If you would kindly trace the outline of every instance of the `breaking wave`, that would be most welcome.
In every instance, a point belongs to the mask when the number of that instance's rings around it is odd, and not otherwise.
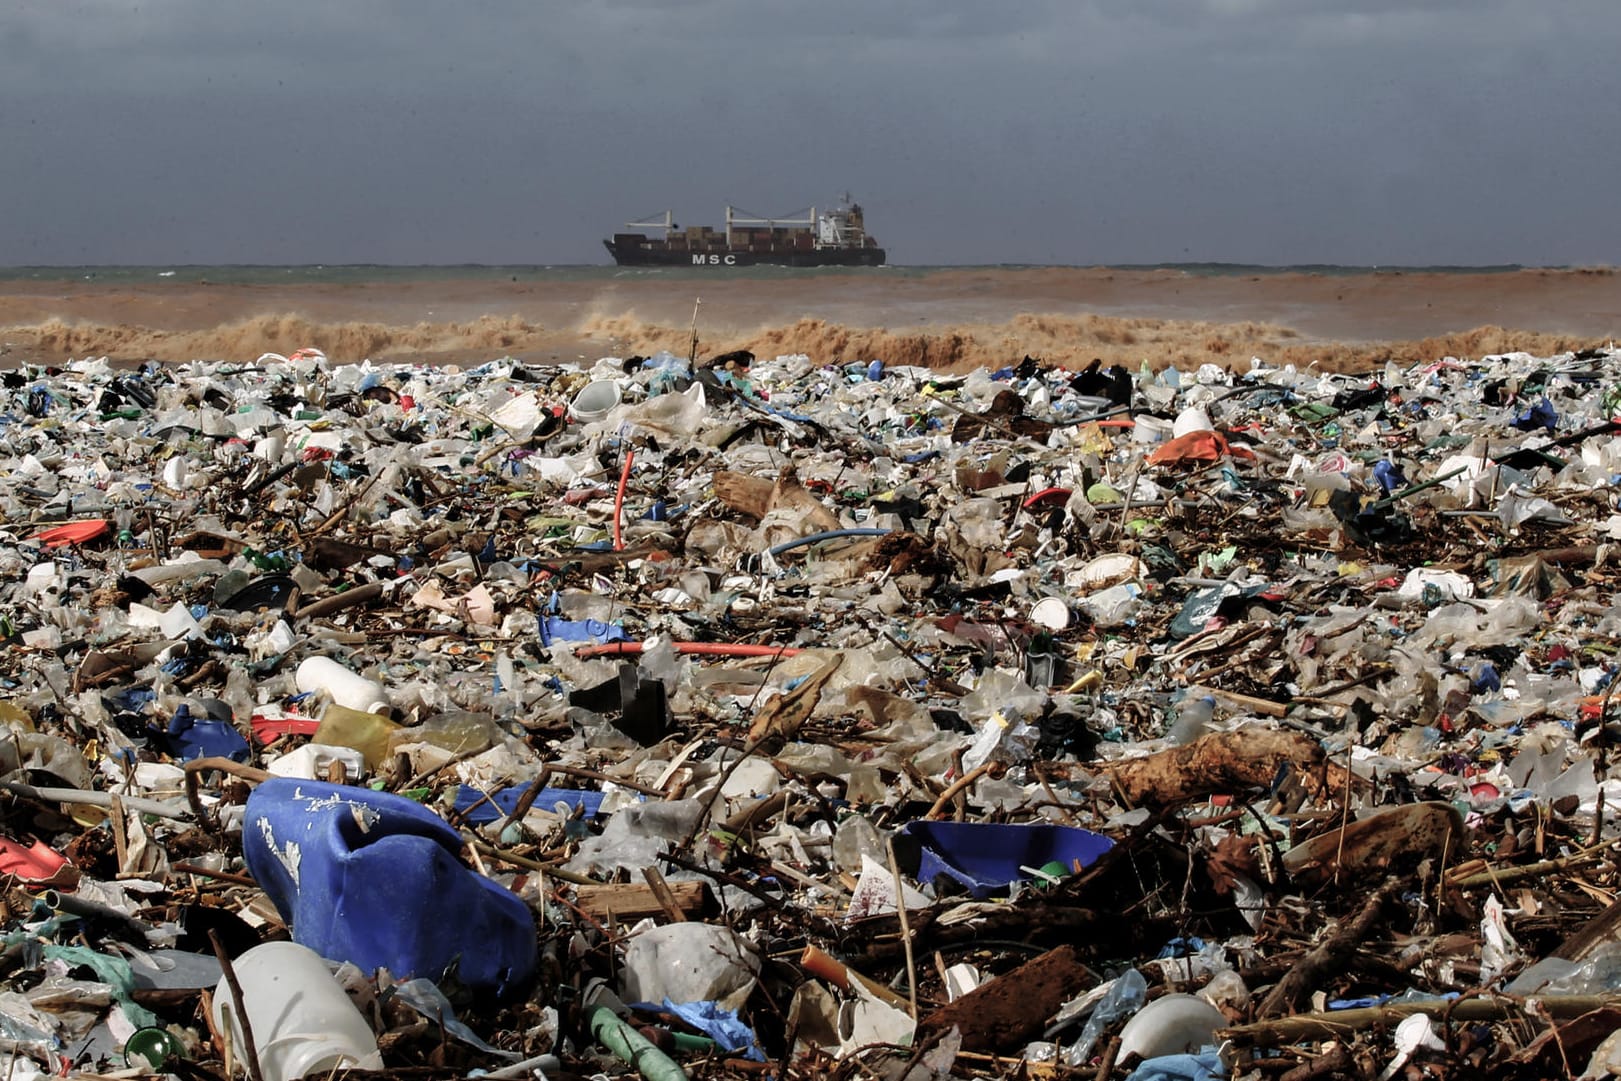
[[[1276,364],[1315,365],[1324,371],[1358,371],[1393,359],[1404,364],[1446,356],[1473,357],[1519,350],[1545,355],[1601,344],[1592,339],[1487,326],[1459,333],[1411,341],[1348,343],[1308,341],[1287,326],[1249,321],[1230,323],[1091,315],[1073,316],[1022,314],[1004,323],[967,323],[907,332],[857,327],[804,317],[791,324],[706,338],[700,342],[700,355],[746,348],[760,357],[802,353],[826,364],[880,359],[891,365],[915,365],[950,371],[1000,367],[1029,355],[1077,369],[1097,359],[1106,364],[1195,367],[1203,364],[1247,368],[1251,356]],[[690,329],[646,323],[626,315],[588,320],[581,329],[590,338],[612,346],[622,353],[653,353],[663,348],[683,355],[690,346]]]
[[[1003,322],[964,322],[899,331],[811,318],[750,329],[700,330],[699,356],[746,348],[760,357],[802,353],[823,364],[881,359],[889,365],[917,365],[958,372],[980,367],[997,368],[1030,355],[1075,369],[1097,359],[1106,364],[1195,367],[1206,363],[1246,370],[1250,358],[1333,371],[1360,371],[1391,361],[1408,363],[1448,356],[1471,358],[1519,350],[1545,356],[1604,343],[1596,339],[1491,326],[1410,341],[1341,342],[1306,339],[1288,326],[1250,321],[1228,323],[1153,318],[1025,313]],[[401,324],[360,321],[324,322],[293,314],[261,315],[200,330],[52,319],[0,328],[0,360],[51,363],[95,355],[119,360],[182,363],[193,360],[249,361],[267,352],[287,354],[305,347],[317,347],[336,361],[381,360],[430,363],[475,363],[507,355],[538,362],[671,351],[685,356],[691,344],[691,327],[642,320],[633,314],[586,315],[573,327],[547,326],[516,315],[485,315],[471,320]]]
[[[258,316],[205,329],[162,329],[126,324],[114,325],[49,319],[33,324],[0,328],[6,351],[24,359],[44,361],[103,355],[122,360],[152,360],[175,363],[196,360],[251,360],[266,352],[287,353],[306,347],[316,347],[335,359],[441,358],[445,360],[482,359],[541,346],[547,335],[544,327],[515,316],[482,316],[470,321],[401,325],[356,321],[325,323],[292,314]]]

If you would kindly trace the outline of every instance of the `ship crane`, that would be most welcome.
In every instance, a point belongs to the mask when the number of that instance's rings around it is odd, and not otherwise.
[[[815,228],[816,212],[814,207],[806,208],[803,212],[805,217],[791,216],[772,218],[760,217],[727,204],[726,209],[726,238],[729,246],[734,242],[734,229],[738,227],[764,227],[775,229],[779,227],[798,228]]]
[[[666,238],[677,229],[673,216],[673,211],[667,209],[661,217],[649,216],[645,218],[626,223],[625,228],[629,230],[660,229],[664,231]]]

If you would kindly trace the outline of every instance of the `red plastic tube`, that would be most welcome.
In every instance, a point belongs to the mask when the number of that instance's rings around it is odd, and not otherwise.
[[[675,652],[681,654],[739,657],[760,657],[779,656],[784,658],[796,656],[803,652],[800,648],[746,643],[721,643],[676,641],[671,644]],[[645,642],[610,642],[579,647],[575,652],[576,656],[583,659],[601,656],[639,655],[644,651]]]
[[[1072,489],[1060,487],[1050,487],[1028,497],[1021,506],[1025,509],[1029,509],[1039,505],[1051,503],[1055,504],[1062,503],[1068,500],[1072,493]]]
[[[613,530],[614,536],[614,551],[623,550],[622,525],[622,508],[629,475],[631,470],[634,458],[634,449],[627,449],[624,462],[615,497]]]

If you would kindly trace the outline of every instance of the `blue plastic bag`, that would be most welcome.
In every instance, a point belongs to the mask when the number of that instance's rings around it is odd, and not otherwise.
[[[901,836],[917,844],[921,855],[916,878],[927,884],[942,876],[962,884],[974,898],[983,899],[1004,890],[1014,882],[1036,878],[1022,868],[1039,868],[1054,860],[1069,868],[1078,860],[1084,869],[1114,845],[1108,837],[1084,829],[1046,824],[1016,825],[1004,824],[915,821],[902,828]]]
[[[585,642],[596,644],[628,640],[628,636],[620,625],[592,619],[570,621],[554,616],[548,616],[539,622],[538,628],[542,645],[550,647],[554,641]]]
[[[1517,415],[1511,423],[1512,427],[1524,431],[1529,431],[1544,427],[1549,433],[1556,429],[1558,418],[1557,412],[1548,398],[1544,397],[1537,402]]]
[[[473,991],[503,995],[521,989],[532,977],[537,956],[533,917],[523,900],[460,863],[461,835],[433,812],[406,798],[361,788],[277,777],[260,785],[248,799],[243,830],[244,857],[250,871],[291,927],[293,939],[332,960],[352,962],[368,972],[381,967],[403,980],[421,976],[443,984],[449,976]]]
[[[229,722],[194,716],[188,704],[182,703],[176,709],[162,734],[171,754],[184,762],[203,757],[221,757],[241,762],[246,762],[250,754],[248,742]]]
[[[1184,1054],[1163,1056],[1143,1061],[1128,1077],[1126,1081],[1214,1081],[1227,1077],[1228,1073],[1218,1054]]]
[[[740,1019],[736,1011],[724,1009],[718,1003],[710,1001],[678,1004],[666,997],[662,1002],[663,1009],[677,1017],[693,1028],[714,1040],[722,1050],[734,1053],[741,1052],[746,1059],[757,1062],[767,1061],[753,1030]]]
[[[512,812],[527,789],[527,785],[511,786],[488,793],[488,800],[484,799],[486,793],[479,789],[465,784],[459,786],[454,801],[454,809],[463,815],[461,820],[471,825],[482,825],[499,820]],[[549,811],[554,809],[558,803],[565,803],[572,808],[583,808],[583,815],[588,818],[597,816],[605,797],[600,791],[548,787],[542,789],[532,804],[534,808]]]
[[[1373,474],[1383,492],[1388,495],[1408,484],[1407,478],[1399,466],[1387,459],[1382,459],[1373,466]]]

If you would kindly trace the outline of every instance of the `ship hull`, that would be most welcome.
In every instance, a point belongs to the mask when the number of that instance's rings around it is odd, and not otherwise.
[[[749,266],[828,267],[883,266],[885,261],[885,249],[875,247],[859,248],[762,251],[737,250],[701,252],[660,248],[619,246],[610,240],[604,240],[605,247],[618,265],[649,267],[659,266],[709,268],[745,267]]]

